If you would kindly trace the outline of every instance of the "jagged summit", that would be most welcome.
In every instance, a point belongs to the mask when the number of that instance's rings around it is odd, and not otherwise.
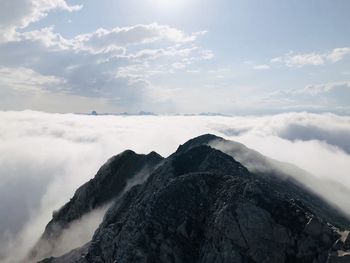
[[[349,220],[322,200],[292,180],[286,180],[284,176],[279,178],[277,174],[259,173],[252,172],[230,155],[210,146],[213,141],[226,142],[222,138],[208,134],[193,139],[180,146],[174,154],[165,159],[160,158],[156,153],[141,156],[129,151],[111,159],[83,189],[92,188],[96,183],[102,190],[119,195],[112,204],[89,242],[60,257],[49,257],[41,262],[75,262],[84,263],[97,262],[256,262],[347,262],[347,252],[347,235],[340,236],[340,226],[350,226]],[[116,187],[105,186],[105,184],[118,185],[113,183],[116,178],[134,178],[143,166],[151,161],[153,165],[148,171],[146,180],[123,190]],[[104,193],[95,191],[78,190],[76,195],[80,196],[81,191],[92,197],[79,201],[100,200]],[[73,210],[68,210],[62,213],[68,218]],[[66,206],[72,206],[76,204],[74,197]],[[338,250],[343,252],[342,257],[338,256]],[[102,182],[96,178],[103,178]]]
[[[184,144],[179,146],[175,153],[179,154],[184,152],[188,150],[197,146],[203,145],[207,145],[211,142],[215,140],[224,140],[223,138],[212,134],[206,134],[199,136],[189,140],[185,143]]]
[[[199,146],[188,147],[186,151],[183,148],[181,151],[182,154],[177,153],[173,158],[172,163],[175,175],[181,175],[190,173],[195,172],[213,172],[221,174],[226,174],[235,173],[236,175],[247,174],[248,170],[243,166],[232,158],[231,156],[227,155],[220,151],[212,148],[206,145],[197,145]]]

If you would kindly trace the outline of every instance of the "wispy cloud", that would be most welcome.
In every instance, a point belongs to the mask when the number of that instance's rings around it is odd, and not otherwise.
[[[331,51],[327,56],[327,59],[333,62],[337,62],[341,60],[346,56],[350,54],[350,49],[349,47],[346,47],[342,48],[336,48]]]
[[[285,111],[297,111],[320,112],[329,112],[329,108],[334,112],[338,112],[338,114],[350,114],[350,107],[349,103],[350,99],[350,81],[338,81],[340,82],[316,83],[307,84],[304,88],[296,89],[281,89],[271,92],[264,96],[260,97],[257,102],[257,104],[261,103],[278,107],[284,108]]]
[[[266,70],[270,69],[270,66],[266,64],[258,64],[260,65],[255,65],[254,64],[253,69],[260,70]]]
[[[16,68],[12,68],[0,67],[0,86],[4,87],[18,91],[24,91],[43,92],[48,91],[53,85],[54,87],[59,86],[62,91],[64,89],[65,81],[55,76],[48,76],[42,75],[28,68],[21,68],[23,67]]]
[[[18,34],[17,29],[26,28],[30,24],[39,20],[47,16],[49,12],[56,9],[60,9],[66,11],[71,12],[80,10],[83,7],[80,5],[70,5],[64,0],[34,0],[30,1],[22,0],[3,2],[0,11],[0,41],[6,41],[16,39]]]
[[[343,48],[336,48],[328,52],[324,53],[296,53],[292,51],[282,56],[277,57],[272,59],[270,63],[280,63],[284,64],[289,67],[293,67],[300,68],[306,66],[317,66],[324,65],[328,63],[335,63],[343,59],[350,54],[350,47],[345,47]]]
[[[301,67],[309,65],[315,66],[322,65],[325,63],[323,58],[322,55],[314,53],[296,54],[294,52],[290,52],[282,56],[271,59],[271,63],[284,63],[286,66],[291,67]]]
[[[350,96],[350,81],[346,81],[342,82],[333,82],[322,84],[312,84],[308,85],[303,89],[298,92],[304,93],[302,92],[307,93],[311,95],[316,95],[324,93],[328,93],[337,90],[343,90],[349,94],[349,98]]]
[[[200,36],[205,34],[205,31],[196,32],[188,35],[184,32],[178,29],[165,25],[160,25],[156,23],[151,24],[141,24],[128,27],[117,27],[110,30],[101,28],[91,33],[76,36],[73,41],[77,49],[88,49],[95,53],[105,52],[109,50],[124,48],[130,45],[136,45],[147,44],[159,41],[167,41],[173,43],[187,43],[195,41]]]

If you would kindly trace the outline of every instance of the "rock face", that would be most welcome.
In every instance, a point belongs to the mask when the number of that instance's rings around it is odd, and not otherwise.
[[[48,224],[41,238],[36,246],[31,252],[30,259],[41,258],[51,254],[55,250],[56,241],[60,236],[64,230],[68,228],[70,224],[81,218],[89,212],[106,204],[117,198],[125,191],[128,184],[137,183],[141,182],[146,179],[149,173],[162,161],[163,157],[154,152],[147,155],[137,154],[131,150],[127,150],[120,154],[109,159],[99,170],[93,179],[81,186],[76,192],[71,200],[59,210],[53,213],[53,218]]]
[[[273,174],[258,174],[252,173],[240,163],[230,156],[207,145],[213,140],[224,140],[212,135],[203,135],[181,145],[175,153],[161,162],[159,166],[152,171],[145,182],[132,187],[113,203],[107,212],[102,223],[89,243],[58,258],[47,258],[41,262],[78,262],[82,263],[93,262],[173,262],[260,262],[264,263],[297,262],[350,262],[347,255],[349,240],[339,234],[341,228],[350,226],[350,222],[340,213],[292,180]],[[71,219],[71,214],[75,215],[69,207],[77,203],[84,209],[91,208],[96,202],[94,198],[78,202],[74,198],[54,218],[49,224],[45,232],[50,233],[50,225],[59,218]],[[120,189],[111,187],[109,196],[115,191],[120,193]],[[76,195],[81,195],[79,191],[86,191],[86,185],[77,191]],[[112,184],[107,178],[104,183]],[[79,204],[86,201],[91,200],[87,204]],[[95,191],[93,196],[100,195]],[[155,163],[162,159],[158,157]]]

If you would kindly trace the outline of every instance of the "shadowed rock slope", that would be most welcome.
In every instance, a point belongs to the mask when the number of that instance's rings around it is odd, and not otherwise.
[[[56,242],[62,234],[64,230],[68,228],[74,222],[80,219],[93,210],[109,203],[122,194],[125,190],[128,184],[139,183],[146,179],[149,174],[163,159],[159,154],[152,152],[147,155],[137,154],[131,150],[127,150],[120,154],[109,159],[99,170],[93,179],[78,188],[71,200],[57,211],[53,213],[53,217],[46,227],[44,232],[41,238],[35,247],[31,252],[30,259],[41,258],[51,255],[55,248]]]
[[[145,182],[134,186],[114,202],[106,214],[103,221],[89,243],[58,258],[47,258],[41,262],[119,262],[269,262],[350,262],[348,256],[349,242],[346,232],[340,232],[350,225],[347,218],[290,178],[273,174],[254,174],[230,156],[207,145],[211,141],[224,139],[211,135],[204,135],[194,139],[179,147],[175,153],[166,159],[153,171]]]

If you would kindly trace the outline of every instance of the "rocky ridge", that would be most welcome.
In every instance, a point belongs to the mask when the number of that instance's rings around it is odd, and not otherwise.
[[[111,158],[101,167],[93,179],[78,188],[74,195],[67,204],[53,213],[53,218],[47,225],[43,234],[35,247],[31,251],[29,258],[33,260],[47,256],[54,252],[57,241],[65,230],[69,228],[71,224],[75,222],[95,209],[99,208],[111,202],[122,195],[126,188],[131,187],[133,183],[140,183],[144,181],[148,175],[163,159],[159,154],[152,152],[147,155],[137,154],[131,150],[127,150],[122,153]]]
[[[79,190],[70,202],[56,214],[56,221],[64,223],[57,218],[74,218],[74,211],[85,211],[97,206],[90,203],[79,206],[79,201],[83,193],[90,193],[91,197],[83,200],[103,200],[118,195],[112,204],[90,242],[60,257],[50,257],[41,262],[173,262],[326,262],[349,262],[350,238],[344,230],[350,228],[350,222],[342,213],[329,205],[293,179],[285,175],[281,176],[276,173],[263,172],[259,173],[250,171],[228,154],[209,146],[214,140],[224,142],[222,138],[211,135],[204,135],[191,140],[180,146],[176,152],[164,160],[154,152],[154,165],[146,173],[148,177],[144,183],[138,184],[125,191],[126,181],[121,188],[118,183],[109,188],[112,194],[115,190],[115,195],[110,194],[108,198],[101,198],[105,193]],[[56,233],[49,231],[55,216],[44,232],[43,239],[47,238],[46,233]],[[106,166],[100,170],[97,177],[104,177]],[[109,180],[120,180],[109,176],[104,183],[110,184]],[[130,161],[130,165],[125,170],[134,167],[134,161]],[[74,204],[75,210],[67,209]],[[49,239],[55,235],[48,234]],[[119,172],[113,175],[118,178]],[[82,189],[91,188],[85,185]],[[93,185],[91,181],[86,185]]]

